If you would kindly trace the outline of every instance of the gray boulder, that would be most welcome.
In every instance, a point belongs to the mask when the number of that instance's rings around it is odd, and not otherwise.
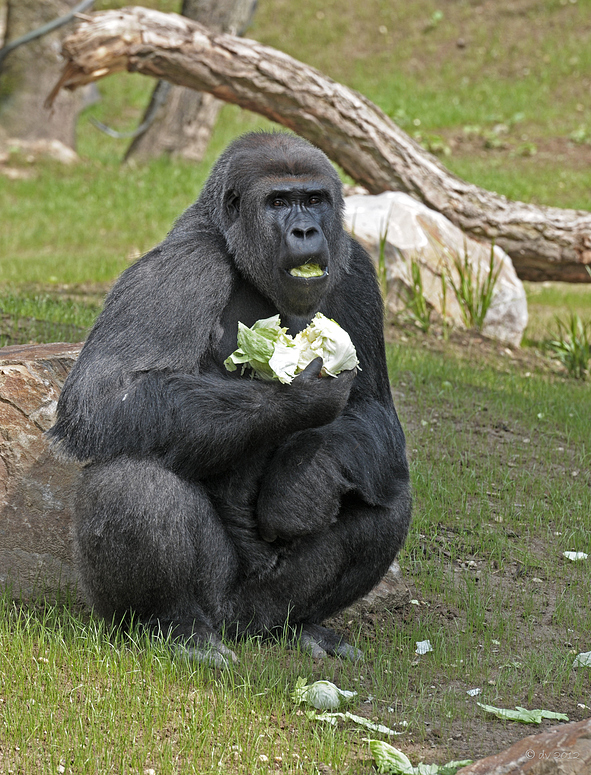
[[[49,450],[43,434],[54,422],[57,399],[65,378],[78,355],[81,345],[61,344],[14,346],[0,349],[0,587],[10,587],[15,597],[26,599],[45,594],[54,600],[62,591],[76,589],[76,575],[73,567],[70,531],[74,484],[78,469],[76,463],[58,460]]]

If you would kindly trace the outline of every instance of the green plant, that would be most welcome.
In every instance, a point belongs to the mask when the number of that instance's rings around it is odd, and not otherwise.
[[[591,144],[591,130],[588,129],[586,125],[580,125],[577,129],[570,133],[569,138],[578,144]]]
[[[466,242],[462,258],[458,253],[449,253],[458,278],[456,282],[450,267],[446,267],[449,281],[460,308],[463,321],[467,328],[481,330],[487,313],[490,308],[494,294],[496,284],[502,268],[501,262],[495,269],[494,242],[491,246],[489,265],[484,277],[482,275],[480,264],[475,274],[471,265]]]
[[[556,318],[558,331],[554,339],[549,342],[548,347],[554,355],[566,368],[570,376],[579,379],[585,379],[589,370],[589,363],[591,359],[591,323],[582,320],[577,313],[571,313],[567,321]]]
[[[441,276],[441,308],[442,326],[443,338],[447,341],[449,334],[449,324],[447,316],[447,280],[445,271],[442,271]]]
[[[431,322],[432,306],[427,302],[424,292],[420,265],[416,259],[412,258],[410,262],[411,284],[408,290],[408,296],[405,307],[406,314],[421,331],[427,334],[431,326]]]
[[[0,289],[0,347],[8,345],[57,341],[68,342],[78,342],[84,339],[100,310],[100,296],[87,298],[85,294],[79,294],[80,298],[69,298],[59,293],[31,293]]]
[[[426,150],[433,154],[441,156],[450,156],[452,152],[451,147],[441,135],[435,134],[426,134],[423,132],[415,132],[413,135],[415,140]]]

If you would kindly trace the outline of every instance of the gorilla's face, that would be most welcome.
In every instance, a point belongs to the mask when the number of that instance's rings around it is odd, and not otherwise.
[[[271,135],[263,150],[256,145],[257,136],[250,135],[250,146],[232,157],[233,164],[228,172],[224,203],[226,222],[225,235],[237,269],[285,315],[310,316],[316,311],[323,297],[348,267],[349,244],[342,226],[342,197],[340,181],[324,154],[300,139],[285,135]],[[301,276],[297,268],[313,264],[316,276]]]
[[[275,286],[280,296],[293,314],[306,314],[314,310],[328,287],[330,270],[330,251],[326,235],[333,217],[333,204],[328,190],[322,187],[320,180],[304,182],[286,180],[269,192],[264,205],[265,219],[275,235],[275,243],[278,247],[274,264]],[[318,276],[302,277],[299,268],[306,265],[317,267]]]

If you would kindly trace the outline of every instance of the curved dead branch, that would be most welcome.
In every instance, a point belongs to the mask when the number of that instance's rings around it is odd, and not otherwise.
[[[310,140],[373,194],[392,189],[403,191],[443,214],[472,236],[497,242],[510,256],[521,279],[591,282],[586,266],[591,265],[591,213],[539,206],[514,201],[459,179],[417,144],[374,104],[358,93],[285,54],[252,40],[214,32],[184,17],[139,7],[96,13],[84,20],[64,42],[65,69],[49,100],[63,87],[71,89],[122,70],[137,72],[210,93],[223,100],[264,115]]]

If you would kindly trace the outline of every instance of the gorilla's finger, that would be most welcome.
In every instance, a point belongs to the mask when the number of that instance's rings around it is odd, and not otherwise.
[[[271,529],[271,528],[259,525],[259,532],[261,537],[265,542],[270,543],[274,542],[277,538],[277,532]]]
[[[306,367],[295,379],[301,381],[310,381],[320,377],[320,373],[323,365],[323,361],[321,357],[317,357],[309,363]]]

